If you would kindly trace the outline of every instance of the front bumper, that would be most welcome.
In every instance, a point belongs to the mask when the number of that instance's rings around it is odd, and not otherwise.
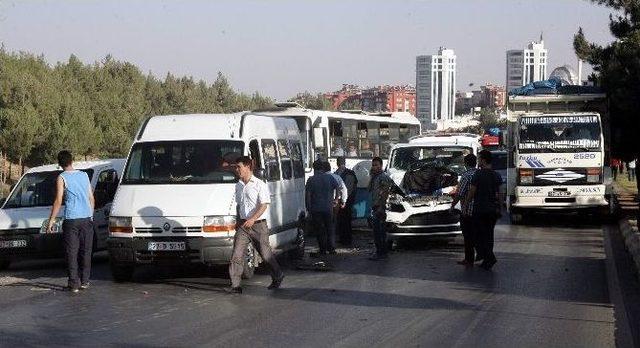
[[[0,231],[0,242],[12,241],[15,243],[24,244],[24,246],[14,247],[8,247],[0,248],[0,258],[5,259],[17,259],[40,258],[54,258],[64,256],[64,247],[63,238],[61,233],[37,233],[5,231]]]
[[[414,207],[404,204],[405,212],[397,212],[387,211],[387,232],[390,238],[400,237],[441,236],[448,236],[461,234],[460,221],[460,214],[458,210],[450,210],[450,203],[431,206]]]
[[[609,205],[605,190],[605,185],[586,185],[582,186],[520,186],[516,187],[516,194],[510,206],[521,209],[584,209],[605,207]],[[558,192],[568,192],[567,196],[551,196]]]
[[[112,263],[123,264],[191,264],[197,263],[208,264],[227,264],[231,258],[233,247],[233,237],[212,237],[208,238],[202,237],[136,237],[132,238],[110,237],[108,240],[108,249]],[[186,246],[186,250],[182,251],[148,251],[148,242],[185,242]]]

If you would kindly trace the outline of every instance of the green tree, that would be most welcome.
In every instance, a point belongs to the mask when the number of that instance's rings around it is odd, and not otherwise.
[[[593,65],[594,73],[589,77],[604,89],[609,99],[609,106],[612,136],[611,146],[613,155],[628,158],[632,157],[637,158],[639,153],[639,144],[637,135],[640,131],[640,119],[636,116],[640,106],[640,2],[624,0],[592,0],[592,2],[609,7],[617,13],[610,15],[609,29],[615,40],[606,46],[588,42],[581,27],[575,35],[573,45],[577,56]]]

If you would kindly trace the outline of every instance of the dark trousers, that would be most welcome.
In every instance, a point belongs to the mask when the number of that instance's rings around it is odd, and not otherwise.
[[[318,240],[319,249],[320,253],[323,253],[335,251],[335,230],[333,226],[333,216],[332,212],[311,212],[311,218],[313,227]]]
[[[474,223],[472,218],[468,216],[462,216],[460,221],[464,242],[464,247],[465,261],[472,263],[475,261],[476,234],[475,229]]]
[[[72,288],[77,288],[81,285],[89,282],[91,267],[92,250],[94,233],[93,223],[90,218],[85,218],[81,219],[65,219],[63,223],[63,237],[67,262],[68,276],[68,286]]]
[[[252,243],[262,259],[270,266],[272,279],[277,279],[282,276],[282,272],[269,244],[269,231],[266,221],[263,220],[255,223],[251,228],[236,227],[233,251],[229,269],[232,287],[239,287],[241,284],[241,279],[244,268],[244,261],[247,256],[246,254],[249,244]]]
[[[495,214],[482,214],[473,217],[472,219],[475,229],[476,236],[475,241],[476,249],[480,258],[484,260],[483,262],[493,263],[496,259],[493,251],[494,245],[494,230],[497,219]]]
[[[345,208],[339,210],[337,217],[337,229],[339,237],[340,243],[344,245],[352,245],[352,205],[346,205]]]
[[[630,181],[634,181],[635,179],[636,174],[635,172],[635,168],[629,168],[628,171],[628,178]]]
[[[378,256],[382,256],[386,255],[388,251],[387,240],[387,235],[385,227],[385,218],[376,217],[374,213],[370,219],[372,226],[375,247],[376,249],[376,253]]]

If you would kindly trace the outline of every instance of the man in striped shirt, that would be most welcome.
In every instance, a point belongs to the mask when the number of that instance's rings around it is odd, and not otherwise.
[[[474,240],[474,230],[471,218],[473,206],[473,202],[465,202],[470,187],[473,176],[477,169],[476,170],[477,159],[475,155],[470,154],[465,156],[464,160],[467,171],[463,173],[459,181],[457,189],[457,193],[452,204],[451,210],[455,207],[458,202],[461,202],[461,227],[464,240],[464,248],[465,258],[457,263],[468,267],[473,266],[475,259],[475,254],[474,249],[475,245]]]

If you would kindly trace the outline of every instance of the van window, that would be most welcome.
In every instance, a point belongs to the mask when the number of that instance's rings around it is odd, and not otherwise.
[[[301,154],[300,146],[300,142],[291,142],[291,155],[293,167],[293,174],[294,178],[304,178],[304,167]]]
[[[236,158],[241,155],[244,147],[242,141],[222,140],[182,140],[178,141],[145,142],[135,144],[132,149],[122,182],[123,185],[132,184],[195,184],[218,183],[232,183],[237,182],[237,178],[231,158]]]
[[[292,163],[290,151],[287,140],[277,140],[279,156],[280,156],[280,160],[282,171],[282,175],[283,179],[287,180],[292,178],[293,174]]]
[[[259,146],[257,140],[251,140],[249,144],[249,150],[250,156],[252,160],[252,165],[254,176],[259,177],[260,177],[260,173],[259,172],[262,168],[260,152]]]
[[[109,169],[101,172],[98,176],[98,180],[94,191],[95,201],[95,209],[100,208],[107,204],[112,202],[116,191],[117,190],[118,180],[117,172],[113,169]]]
[[[57,170],[58,171],[37,172],[29,173],[24,175],[11,194],[8,198],[3,208],[5,209],[14,208],[32,207],[43,206],[51,206],[55,198],[56,184],[57,177],[63,171]],[[83,172],[87,173],[90,181],[93,174],[93,169],[84,169]]]
[[[265,169],[265,181],[275,181],[280,180],[280,168],[277,155],[276,145],[274,140],[264,139],[262,141],[262,146]]]

